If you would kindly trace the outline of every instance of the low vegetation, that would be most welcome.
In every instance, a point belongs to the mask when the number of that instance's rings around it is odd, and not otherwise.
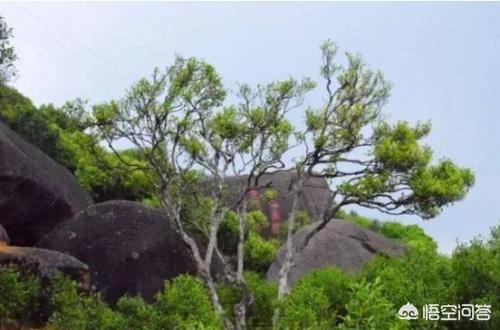
[[[255,271],[246,271],[245,276],[254,299],[249,311],[247,327],[252,328],[266,328],[271,327],[274,309],[279,307],[281,315],[277,329],[426,329],[443,328],[456,329],[498,329],[500,325],[500,314],[493,307],[491,320],[487,322],[438,322],[421,320],[403,321],[397,318],[398,309],[408,301],[419,307],[429,303],[452,304],[488,304],[497,307],[500,303],[500,275],[500,226],[492,228],[490,236],[460,244],[451,256],[440,255],[436,250],[436,244],[418,226],[412,225],[407,226],[392,222],[375,222],[354,213],[342,213],[346,219],[374,229],[388,237],[399,240],[410,248],[406,256],[398,258],[376,257],[357,274],[347,274],[335,268],[320,269],[307,275],[299,281],[280,304],[277,300],[277,283],[266,281],[258,264]],[[81,292],[76,283],[62,276],[56,277],[48,288],[44,289],[36,278],[28,274],[22,274],[14,268],[0,268],[0,313],[2,325],[13,324],[21,326],[35,322],[46,322],[50,329],[145,329],[221,329],[221,320],[212,307],[207,290],[198,278],[188,275],[182,275],[165,283],[165,289],[157,294],[155,300],[147,303],[140,297],[124,296],[113,306],[107,305],[98,295]],[[220,282],[217,289],[226,313],[231,318],[233,305],[241,298],[239,290],[228,283]]]

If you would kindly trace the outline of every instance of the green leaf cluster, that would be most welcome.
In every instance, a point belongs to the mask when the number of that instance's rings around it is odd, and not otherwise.
[[[274,260],[278,249],[277,242],[272,241],[268,241],[263,238],[258,234],[254,232],[250,231],[245,241],[244,246],[244,256],[246,269],[247,269],[263,273],[265,272]]]
[[[2,326],[8,322],[8,320],[28,320],[37,315],[34,313],[38,308],[38,301],[37,299],[40,292],[40,283],[38,279],[31,275],[23,276],[20,272],[13,268],[7,267],[0,267],[0,323]]]
[[[346,314],[346,306],[350,297],[350,285],[354,282],[349,276],[334,268],[327,268],[329,269],[317,270],[307,275],[298,282],[290,293],[285,298],[280,308],[280,320],[278,326],[281,329],[319,329],[332,328],[340,322],[342,316]]]

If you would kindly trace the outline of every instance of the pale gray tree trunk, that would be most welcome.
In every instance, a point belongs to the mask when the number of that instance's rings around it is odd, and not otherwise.
[[[181,221],[180,210],[180,201],[175,209],[169,208],[165,208],[167,212],[174,220],[178,231],[185,244],[189,246],[193,258],[195,262],[198,274],[205,284],[209,292],[210,298],[216,312],[222,321],[225,328],[228,329],[234,329],[233,325],[228,321],[224,314],[224,311],[217,293],[215,282],[211,274],[212,255],[217,244],[217,232],[220,219],[212,220],[209,230],[210,232],[205,258],[202,258],[199,248],[194,238],[189,235],[184,229],[184,227]],[[168,206],[168,199],[163,202]]]
[[[288,275],[292,266],[294,253],[293,238],[296,216],[297,215],[299,199],[303,183],[302,175],[299,172],[297,182],[293,186],[292,190],[293,198],[292,207],[288,221],[287,236],[285,244],[285,254],[278,276],[278,301],[281,301],[288,292],[289,288],[288,279]],[[276,308],[273,318],[273,324],[275,328],[279,320],[279,308]]]
[[[243,275],[244,265],[244,244],[245,238],[246,218],[248,202],[246,195],[243,200],[241,209],[239,212],[239,237],[237,249],[237,265],[236,282],[240,289],[242,293],[242,297],[239,303],[234,306],[235,318],[235,324],[237,330],[242,330],[246,328],[246,315],[248,307],[252,302],[252,298],[246,287],[245,280]]]

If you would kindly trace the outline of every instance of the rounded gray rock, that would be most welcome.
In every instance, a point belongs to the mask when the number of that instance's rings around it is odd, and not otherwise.
[[[8,232],[12,245],[33,246],[41,238],[57,225],[92,203],[88,194],[80,187],[72,174],[65,168],[54,161],[37,148],[24,140],[0,121],[0,223]]]
[[[360,269],[377,254],[383,254],[393,257],[402,255],[406,252],[406,248],[397,242],[382,236],[376,233],[345,220],[333,219],[323,228],[312,237],[301,252],[295,254],[293,260],[292,267],[289,273],[288,281],[291,285],[308,273],[315,270],[328,267],[336,267],[346,272],[354,272]],[[270,267],[267,273],[268,280],[277,280],[278,276],[285,254],[285,247],[283,246],[279,249],[277,258]],[[306,227],[297,232],[293,238],[294,246],[301,246],[310,232],[316,229],[321,223],[317,222]]]
[[[156,293],[164,288],[164,281],[185,273],[196,274],[196,267],[189,249],[175,231],[173,226],[168,217],[158,210],[147,207],[139,203],[126,201],[110,201],[92,206],[80,212],[60,226],[41,240],[37,246],[68,253],[89,265],[91,286],[101,293],[107,302],[114,302],[120,297],[126,294],[139,295],[148,300],[152,299]],[[220,265],[216,259],[212,268],[215,273]]]

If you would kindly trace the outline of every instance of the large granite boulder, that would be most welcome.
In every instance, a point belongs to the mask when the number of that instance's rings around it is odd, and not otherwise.
[[[37,248],[23,247],[0,245],[0,268],[6,266],[14,267],[26,273],[34,274],[43,280],[48,280],[52,278],[58,273],[62,273],[77,281],[85,289],[89,289],[89,283],[88,266],[71,256],[55,251]]]
[[[9,244],[9,238],[7,233],[5,229],[0,224],[0,245],[5,244],[5,245]]]
[[[91,204],[91,199],[85,191],[79,187],[73,175],[62,166],[58,164],[34,146],[25,141],[0,121],[0,223],[8,232],[12,245],[33,245],[57,225],[79,211]]]
[[[124,201],[110,201],[89,207],[74,216],[45,237],[39,242],[38,246],[67,253],[88,264],[90,268],[90,278],[93,289],[102,293],[103,297],[109,302],[114,302],[124,294],[139,295],[149,300],[163,287],[164,281],[183,273],[196,273],[195,265],[188,248],[174,230],[170,220],[158,210],[146,207],[139,203]],[[219,263],[215,262],[213,271],[220,267]]]
[[[403,255],[406,251],[405,247],[397,242],[363,228],[349,221],[334,219],[312,237],[302,251],[294,255],[293,264],[288,277],[289,283],[293,284],[304,275],[314,270],[329,267],[336,267],[347,272],[355,272],[373,258],[375,254],[383,254],[393,257]],[[270,267],[267,273],[267,278],[271,280],[277,280],[278,276],[285,254],[285,246],[282,246],[278,252],[277,258]],[[294,246],[300,246],[304,241],[308,234],[317,227],[320,223],[315,223],[302,229],[295,234],[293,238]]]
[[[305,178],[300,196],[298,208],[307,212],[312,221],[318,221],[323,219],[323,215],[331,197],[331,191],[328,182],[323,178],[313,176]],[[291,211],[293,202],[293,194],[289,193],[293,182],[298,179],[296,172],[292,170],[271,173],[262,175],[259,179],[259,186],[267,186],[277,192],[277,196],[276,201],[279,205],[281,218],[287,219]],[[249,176],[238,176],[236,177],[231,177],[226,180],[229,189],[228,204],[231,205],[237,202],[243,192],[243,188]],[[264,198],[259,198],[261,203],[261,209],[271,218],[269,207]],[[260,195],[261,191],[255,192]]]

